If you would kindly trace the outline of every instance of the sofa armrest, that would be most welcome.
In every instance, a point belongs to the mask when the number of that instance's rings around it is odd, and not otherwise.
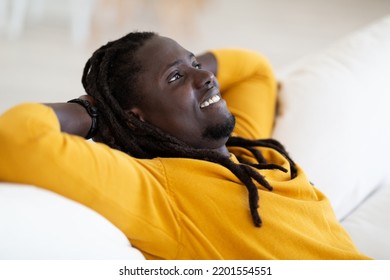
[[[105,218],[87,207],[56,194],[46,190],[32,186],[7,183],[0,183],[0,259],[22,259],[26,260],[37,259],[115,259],[144,259],[143,255],[136,249],[132,247],[125,235]]]

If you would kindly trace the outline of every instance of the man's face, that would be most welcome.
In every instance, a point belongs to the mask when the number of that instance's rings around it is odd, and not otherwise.
[[[155,126],[195,148],[210,149],[217,149],[224,145],[233,129],[235,122],[234,118],[227,108],[226,103],[221,97],[217,80],[212,73],[201,69],[194,55],[169,38],[156,36],[146,42],[137,53],[137,58],[141,62],[143,70],[138,80],[140,93],[143,97],[139,105],[132,109],[141,119]]]

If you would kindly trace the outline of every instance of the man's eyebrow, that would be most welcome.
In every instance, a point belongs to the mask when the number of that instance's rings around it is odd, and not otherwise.
[[[168,69],[173,66],[179,64],[183,62],[183,59],[180,59],[176,60],[173,62],[167,65],[166,69]],[[189,60],[193,60],[191,59],[195,58],[195,56],[191,51],[188,55]]]

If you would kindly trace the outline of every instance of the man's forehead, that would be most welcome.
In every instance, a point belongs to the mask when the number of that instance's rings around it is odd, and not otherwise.
[[[186,58],[193,55],[192,53],[185,49],[178,43],[174,40],[170,38],[161,36],[157,36],[145,43],[145,44],[138,52],[140,59],[148,63],[160,64],[168,65],[173,63],[177,60]]]

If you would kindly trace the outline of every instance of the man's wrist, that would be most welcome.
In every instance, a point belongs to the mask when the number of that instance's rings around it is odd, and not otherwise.
[[[66,103],[74,103],[78,104],[83,107],[84,107],[87,112],[91,118],[91,126],[88,133],[85,137],[87,139],[89,139],[95,136],[97,132],[97,125],[98,111],[97,107],[93,106],[90,101],[83,99],[78,98],[70,100]]]

